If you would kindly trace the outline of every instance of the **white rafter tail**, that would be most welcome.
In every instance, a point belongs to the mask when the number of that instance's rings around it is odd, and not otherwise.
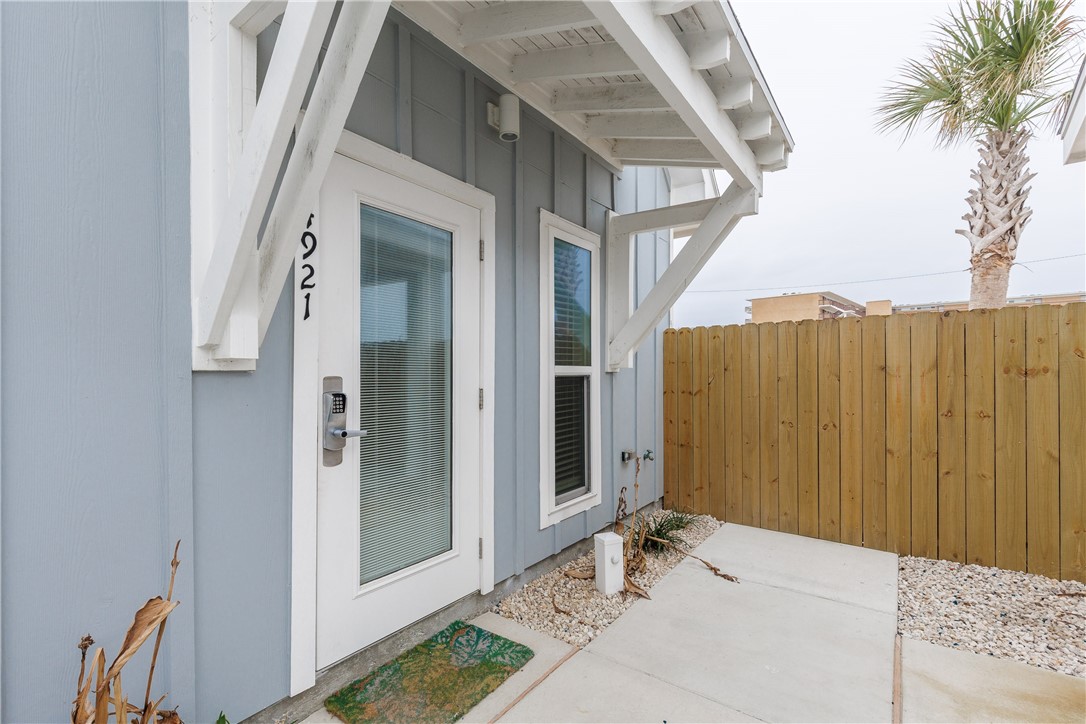
[[[754,113],[742,121],[740,127],[740,137],[745,141],[755,141],[765,139],[770,137],[772,133],[772,124],[773,118],[771,113],[766,112],[764,113]]]
[[[196,347],[206,347],[220,342],[255,249],[260,223],[271,197],[278,172],[332,13],[332,8],[326,3],[296,3],[289,6],[271,58],[262,93],[246,135],[240,159],[233,173],[233,182],[206,269],[197,271],[202,277],[194,311],[194,342]],[[257,347],[245,351],[235,343],[229,357],[257,357]],[[233,336],[239,342],[257,336],[235,330]]]
[[[263,341],[294,259],[296,248],[310,211],[315,205],[318,193],[367,67],[390,4],[388,0],[375,0],[367,2],[348,2],[343,5],[312,93],[308,109],[297,131],[294,147],[270,216],[260,248],[259,301],[259,341]]]
[[[761,189],[761,171],[752,151],[739,136],[739,132],[729,118],[719,108],[716,97],[699,72],[690,68],[690,58],[665,21],[647,3],[602,0],[587,4],[600,22],[638,67],[638,73],[651,82],[702,143],[715,163],[728,172],[741,187]],[[682,141],[668,141],[665,143],[686,143]]]
[[[754,96],[754,82],[750,79],[733,79],[725,85],[716,90],[716,95],[718,107],[723,110],[736,110],[752,105]]]
[[[608,369],[614,371],[632,365],[632,353],[651,333],[742,217],[757,213],[758,192],[753,189],[743,189],[734,181],[712,208],[694,233],[644,299],[621,328],[614,330],[608,348]]]
[[[552,110],[556,112],[579,112],[590,113],[615,112],[667,111],[671,109],[670,105],[650,83],[634,82],[558,89],[554,94],[552,102]]]
[[[619,139],[613,143],[613,155],[624,162],[634,165],[676,165],[680,163],[699,165],[703,167],[715,166],[719,163],[700,140],[633,140]]]
[[[787,154],[787,148],[784,141],[770,140],[760,142],[754,145],[756,159],[763,169],[785,162]]]
[[[481,8],[466,13],[461,17],[460,38],[464,46],[518,38],[540,34],[591,27],[597,23],[594,15],[581,3],[560,0],[539,2],[508,2]]]
[[[611,75],[635,74],[640,70],[618,43],[608,42],[581,46],[540,51],[514,56],[512,66],[512,80],[517,83],[530,81],[586,78]]]
[[[270,25],[277,17],[285,12],[288,4],[287,0],[251,0],[241,4],[241,6],[231,19],[230,24],[248,35],[256,36]]]
[[[659,16],[670,15],[680,12],[696,4],[701,0],[654,0],[652,3],[652,9],[654,14]]]
[[[707,30],[696,32],[688,32],[678,36],[679,41],[689,56],[691,69],[704,70],[715,68],[726,64],[730,61],[731,45],[731,40],[729,32],[725,30]]]
[[[649,139],[695,139],[694,135],[678,115],[670,112],[654,112],[650,113],[619,113],[588,116],[586,120],[586,130],[591,137],[622,139],[636,138]]]

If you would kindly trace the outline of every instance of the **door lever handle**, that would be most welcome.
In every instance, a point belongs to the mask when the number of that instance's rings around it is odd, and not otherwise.
[[[350,430],[333,427],[329,429],[329,434],[335,437],[344,438],[361,437],[365,437],[369,434],[367,430]]]

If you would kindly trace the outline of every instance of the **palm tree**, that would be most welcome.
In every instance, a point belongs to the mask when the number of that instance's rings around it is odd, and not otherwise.
[[[1080,20],[1071,14],[1072,0],[980,0],[954,8],[947,19],[936,24],[935,37],[922,60],[908,60],[882,99],[877,126],[881,131],[903,129],[907,138],[920,126],[935,129],[939,144],[946,146],[969,140],[977,142],[980,160],[970,175],[975,185],[966,199],[970,210],[963,217],[969,228],[956,230],[969,241],[971,274],[970,309],[1005,306],[1010,273],[1022,232],[1033,211],[1026,206],[1033,174],[1027,168],[1026,144],[1043,121],[1056,127],[1069,106]]]

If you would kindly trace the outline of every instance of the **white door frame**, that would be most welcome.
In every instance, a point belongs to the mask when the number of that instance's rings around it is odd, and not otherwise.
[[[317,474],[320,451],[320,385],[317,354],[319,340],[316,289],[303,290],[299,287],[305,277],[320,287],[319,246],[320,242],[319,219],[315,219],[308,231],[316,236],[318,251],[303,261],[304,250],[312,244],[307,237],[307,246],[299,245],[295,261],[294,300],[292,521],[290,671],[290,695],[295,695],[316,684],[317,585]],[[337,153],[478,209],[483,258],[481,299],[481,382],[485,404],[481,415],[480,448],[480,519],[482,544],[479,589],[484,595],[494,588],[494,444],[495,276],[494,250],[495,232],[495,201],[492,195],[350,132],[344,130],[337,146]],[[308,307],[311,317],[304,320],[306,291],[311,291]],[[313,274],[302,274],[303,264],[313,264]]]

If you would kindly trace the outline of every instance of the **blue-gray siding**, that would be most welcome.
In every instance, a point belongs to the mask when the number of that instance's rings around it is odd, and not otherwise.
[[[187,26],[183,3],[32,5],[0,3],[3,191],[0,224],[2,335],[2,532],[3,720],[36,721],[65,719],[78,665],[74,643],[89,630],[113,652],[135,607],[164,587],[171,542],[183,537],[178,607],[157,686],[194,721],[212,721],[221,708],[235,721],[287,695],[289,662],[291,375],[291,295],[282,297],[255,373],[192,373],[189,369]],[[668,203],[665,177],[655,169],[629,169],[619,177],[532,110],[523,110],[521,142],[501,143],[485,121],[485,102],[496,102],[500,87],[396,13],[383,30],[347,127],[351,130],[494,194],[497,204],[496,455],[495,467],[496,579],[501,580],[601,529],[613,515],[617,488],[632,482],[632,468],[617,462],[620,449],[661,449],[659,334],[639,348],[636,368],[603,377],[604,503],[542,532],[538,526],[539,207],[603,234],[608,209],[624,212]],[[637,294],[641,299],[668,264],[667,236],[648,233],[637,238]],[[642,503],[662,494],[662,471],[650,463],[642,479]],[[261,67],[265,66],[275,38],[275,25],[260,38]],[[63,426],[54,439],[46,432],[55,421]]]

